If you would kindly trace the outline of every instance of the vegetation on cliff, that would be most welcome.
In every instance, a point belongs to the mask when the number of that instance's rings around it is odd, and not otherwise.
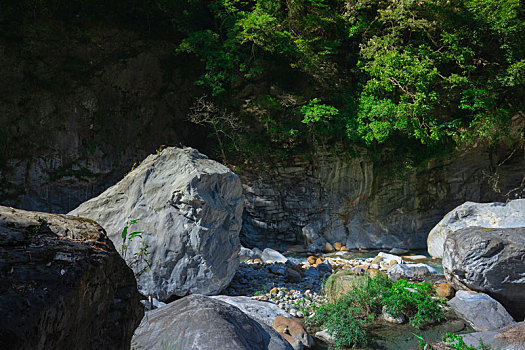
[[[71,27],[114,20],[178,43],[177,54],[202,60],[202,75],[196,82],[207,96],[197,103],[212,106],[200,121],[213,127],[223,159],[228,156],[232,162],[262,156],[270,146],[277,157],[299,152],[304,153],[320,145],[357,144],[376,149],[396,149],[412,160],[452,149],[458,145],[475,140],[494,142],[506,133],[510,118],[520,111],[525,79],[525,6],[521,0],[403,0],[215,0],[144,0],[104,2],[100,0],[26,0],[11,4],[2,3],[0,11],[14,21],[1,22],[6,30],[48,19],[59,20]],[[236,114],[235,123],[226,116]]]

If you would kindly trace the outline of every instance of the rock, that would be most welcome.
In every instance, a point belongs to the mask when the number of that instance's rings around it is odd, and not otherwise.
[[[336,339],[335,337],[330,334],[328,330],[322,330],[316,333],[315,332],[315,337],[316,337],[327,343],[331,344],[335,343]]]
[[[515,323],[513,319],[501,304],[486,294],[460,290],[456,292],[456,296],[447,302],[461,318],[462,317],[475,331],[486,331],[495,330],[512,325]]]
[[[525,318],[525,228],[492,229],[476,228],[467,228],[449,234],[445,243],[445,249],[442,263],[446,279],[457,289],[463,289],[467,288],[488,294],[500,302],[516,320],[520,321]]]
[[[261,255],[254,251],[248,248],[241,246],[241,249],[239,253],[239,259],[242,261],[247,260],[260,259]]]
[[[427,277],[431,275],[436,273],[435,269],[425,264],[396,264],[388,269],[387,273],[392,280],[396,281],[400,279],[407,279],[423,281]]]
[[[181,349],[216,350],[269,349],[273,350],[292,349],[290,345],[270,327],[251,318],[237,308],[224,302],[201,295],[191,295],[175,301],[161,308],[148,312],[137,329],[134,336],[134,350],[159,349],[167,347]]]
[[[315,268],[311,267],[312,268],[308,268],[305,272],[305,276],[308,277],[315,279],[319,279],[320,277],[319,271]]]
[[[182,149],[169,147],[158,154],[149,156],[134,170],[126,175],[121,181],[98,196],[80,205],[71,214],[88,217],[100,223],[117,246],[122,242],[121,234],[126,222],[132,219],[142,219],[131,228],[142,232],[143,239],[135,239],[127,249],[138,253],[142,240],[149,245],[148,251],[152,266],[138,277],[139,290],[144,294],[154,296],[160,300],[166,300],[173,296],[183,296],[189,293],[216,294],[225,288],[231,282],[239,263],[238,254],[240,250],[239,234],[242,211],[242,190],[239,178],[226,167],[210,159],[191,148]]]
[[[307,260],[310,265],[314,265],[315,264],[317,259],[315,259],[317,258],[313,256],[309,256],[307,259]]]
[[[525,349],[525,322],[520,322],[519,324],[503,328],[503,329],[495,331],[478,332],[462,335],[464,341],[467,346],[479,347],[480,343],[480,339],[486,347],[490,347],[490,349],[509,350],[521,350]]]
[[[303,347],[310,348],[313,344],[313,340],[311,336],[305,331],[301,324],[294,320],[290,318],[281,316],[277,316],[273,323],[273,328],[286,340],[290,343],[295,350],[302,350]]]
[[[400,257],[405,261],[417,263],[422,263],[431,260],[429,257],[422,255],[412,255],[406,256],[407,255]]]
[[[286,277],[288,281],[292,282],[297,283],[301,281],[302,277],[301,273],[296,270],[291,268],[287,266],[286,269]]]
[[[295,245],[293,246],[289,246],[291,247],[286,248],[285,252],[289,253],[302,254],[306,252],[306,250],[304,246],[302,245]]]
[[[403,259],[400,257],[396,255],[381,252],[377,255],[387,261],[395,260],[397,263],[401,264],[403,263]]]
[[[317,258],[315,262],[315,265],[318,265],[323,263],[323,260],[321,258]]]
[[[458,230],[470,227],[499,228],[512,228],[525,227],[525,199],[518,199],[505,203],[481,203],[467,202],[457,207],[448,213],[430,232],[427,239],[428,252],[432,256],[438,258],[443,258],[443,249],[446,238],[449,234]]]
[[[381,318],[387,322],[395,324],[404,324],[408,322],[407,318],[404,314],[400,313],[397,317],[395,317],[387,311],[386,306],[383,306],[382,311]]]
[[[328,242],[326,242],[324,246],[323,252],[324,251],[326,253],[331,253],[335,251],[334,247]]]
[[[238,296],[234,297],[230,296],[221,295],[217,296],[212,296],[211,298],[221,301],[239,308],[243,312],[258,322],[265,324],[271,327],[273,326],[273,322],[277,316],[287,317],[291,316],[276,305],[272,303],[254,300],[252,298],[244,296]]]
[[[343,246],[341,242],[336,242],[333,244],[333,248],[338,251],[341,251],[342,250],[342,246]]]
[[[434,285],[435,292],[436,290],[436,295],[440,298],[450,299],[454,297],[455,293],[455,291],[453,287],[448,283],[442,283]]]
[[[346,270],[331,275],[328,279],[325,284],[325,292],[327,297],[329,301],[334,302],[354,288],[355,284],[356,276],[352,274]]]
[[[399,248],[392,248],[388,253],[395,255],[402,255],[408,253],[409,251],[405,249]]]
[[[318,264],[317,269],[319,272],[320,276],[324,276],[326,274],[331,274],[332,272],[332,267],[329,261],[327,260],[326,260],[320,264]]]
[[[269,248],[267,248],[263,250],[263,252],[261,258],[265,263],[270,263],[274,262],[281,263],[286,263],[290,260],[283,255],[277,251],[273,249]]]
[[[167,304],[160,301],[155,298],[150,297],[148,300],[141,300],[141,302],[144,306],[144,308],[148,311],[161,307],[166,305]]]
[[[91,220],[68,216],[26,211],[0,206],[0,349],[128,349],[131,338],[144,313],[133,272],[128,268],[101,226]]]

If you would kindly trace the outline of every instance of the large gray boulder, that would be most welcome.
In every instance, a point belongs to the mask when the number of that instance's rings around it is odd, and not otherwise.
[[[26,211],[0,206],[0,349],[129,349],[131,338],[144,313],[134,275],[117,252],[101,226],[90,220],[62,215]]]
[[[432,256],[438,258],[443,258],[443,247],[446,239],[449,234],[458,230],[469,227],[502,228],[510,228],[525,227],[525,199],[518,199],[505,203],[481,203],[467,202],[457,207],[447,214],[430,232],[427,239],[428,252]]]
[[[190,295],[178,300],[158,309],[148,312],[134,334],[132,349],[137,350],[169,348],[188,350],[192,349],[201,350],[267,350],[291,350],[292,348],[279,334],[270,327],[251,318],[234,306],[202,295]]]
[[[246,314],[257,321],[272,327],[274,321],[277,316],[281,316],[290,318],[291,316],[280,308],[274,303],[255,300],[245,296],[232,296],[220,295],[210,297],[234,306],[238,308]]]
[[[514,320],[501,304],[487,294],[461,290],[456,293],[455,297],[451,299],[448,303],[460,317],[464,319],[475,331],[488,331],[495,330],[515,324]]]
[[[525,317],[525,228],[490,229],[473,227],[456,231],[448,235],[445,245],[444,255],[442,263],[446,279],[457,289],[463,289],[467,288],[488,294],[501,303],[515,319],[522,321]]]
[[[97,220],[106,230],[111,240],[118,246],[122,243],[121,234],[126,223],[130,220],[141,219],[129,230],[142,232],[142,238],[137,237],[129,244],[127,251],[133,253],[147,245],[147,260],[151,267],[145,271],[145,261],[132,267],[138,275],[139,291],[165,301],[173,296],[183,296],[189,293],[216,294],[226,287],[233,278],[239,263],[238,254],[240,250],[239,232],[241,227],[242,205],[242,190],[239,178],[226,167],[208,158],[194,149],[167,148],[158,154],[149,156],[135,169],[129,173],[118,183],[108,189],[99,196],[84,203],[69,213]]]

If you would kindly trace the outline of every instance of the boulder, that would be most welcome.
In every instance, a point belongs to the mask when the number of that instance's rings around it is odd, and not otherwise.
[[[428,252],[432,256],[438,258],[443,258],[443,249],[446,238],[451,233],[464,228],[471,227],[500,228],[512,228],[525,227],[525,199],[518,199],[505,203],[483,203],[467,202],[457,207],[447,214],[430,232],[427,239]]]
[[[283,338],[291,344],[294,350],[301,350],[304,348],[310,348],[313,344],[313,340],[311,336],[307,333],[301,324],[291,318],[282,316],[279,316],[275,318],[272,326]]]
[[[429,266],[425,264],[420,263],[418,264],[395,264],[388,269],[387,274],[392,280],[397,281],[400,279],[405,279],[416,280],[420,281],[425,280],[429,275],[436,274],[436,270]]]
[[[129,243],[128,251],[137,252],[147,244],[150,268],[138,277],[139,290],[144,294],[154,296],[161,301],[176,296],[183,296],[189,293],[216,294],[228,286],[238,267],[240,246],[239,235],[242,211],[242,190],[239,178],[226,167],[210,159],[191,148],[182,149],[170,147],[155,155],[150,155],[135,169],[126,175],[121,181],[98,196],[82,204],[69,214],[87,217],[100,223],[117,246],[122,243],[122,232],[127,221],[140,219],[131,230],[142,232],[142,239],[136,239]],[[135,266],[135,272],[143,271],[145,266]]]
[[[509,350],[521,350],[525,349],[525,322],[518,323],[519,324],[503,328],[503,329],[495,331],[478,332],[462,335],[464,341],[467,346],[478,347],[481,340],[486,347],[490,347],[490,349]]]
[[[514,320],[501,304],[487,294],[460,290],[456,294],[448,303],[460,317],[464,319],[475,331],[486,331],[495,330],[515,324]]]
[[[195,294],[180,299],[160,308],[148,312],[135,332],[132,349],[137,350],[169,348],[178,349],[215,350],[219,349],[224,350],[283,350],[292,348],[277,332],[265,324],[261,324],[248,316],[236,307],[215,299],[201,295]]]
[[[0,349],[129,349],[131,338],[144,313],[133,273],[119,255],[102,227],[91,220],[68,216],[26,211],[0,206]]]
[[[449,300],[454,297],[455,293],[455,292],[454,288],[448,283],[444,282],[442,283],[436,284],[433,286],[436,292],[436,295],[440,298],[444,298]]]
[[[261,259],[265,262],[268,263],[286,263],[290,260],[283,255],[279,252],[271,248],[265,248],[262,253]]]
[[[273,326],[273,322],[277,316],[290,317],[288,313],[284,311],[275,304],[268,302],[254,300],[249,297],[243,296],[232,296],[220,295],[210,297],[221,301],[239,308],[243,312],[260,323],[266,324],[271,327]]]
[[[501,303],[517,321],[522,321],[525,317],[525,228],[494,229],[478,228],[467,228],[449,234],[445,243],[445,249],[442,263],[446,279],[457,289],[463,289],[467,288],[488,294]]]

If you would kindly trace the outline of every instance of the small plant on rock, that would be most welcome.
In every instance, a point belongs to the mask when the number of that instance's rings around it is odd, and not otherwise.
[[[151,266],[148,249],[149,245],[145,243],[142,235],[144,231],[135,231],[131,232],[130,227],[142,219],[135,219],[127,222],[121,234],[122,242],[120,252],[121,255],[129,266],[133,269],[136,277],[138,277],[148,270]],[[129,252],[130,243],[135,239],[140,239],[138,250],[134,252]]]

